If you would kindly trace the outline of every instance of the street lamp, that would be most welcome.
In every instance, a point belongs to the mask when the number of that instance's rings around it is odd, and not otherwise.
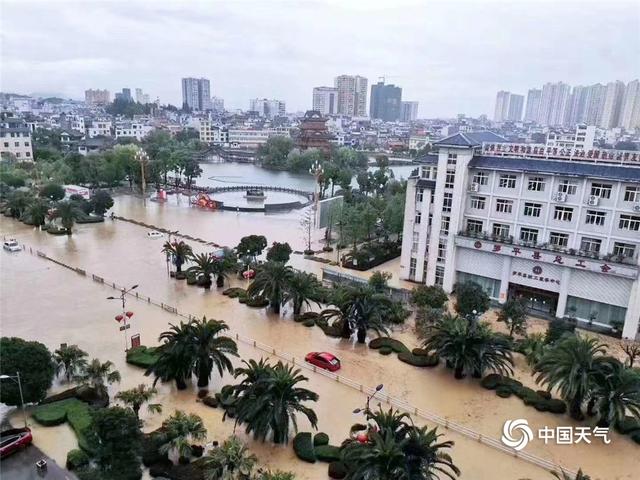
[[[122,314],[124,325],[123,323],[122,329],[124,334],[125,346],[125,352],[128,351],[127,330],[129,328],[127,324],[126,299],[126,294],[130,292],[138,287],[137,283],[128,289],[123,288],[121,291],[121,295],[118,297],[110,296],[106,298],[109,300],[121,300],[122,304]]]
[[[375,387],[373,394],[367,396],[366,405],[364,409],[358,408],[353,411],[354,414],[358,414],[363,413],[368,417],[370,414],[370,402],[376,395],[376,394],[382,390],[384,386],[383,384],[380,384]]]
[[[28,428],[27,419],[24,400],[22,388],[21,383],[20,373],[17,371],[15,376],[7,375],[6,374],[0,375],[0,380],[10,379],[17,383],[19,390],[21,405],[22,409],[25,428]]]
[[[317,217],[319,197],[319,178],[323,175],[324,171],[322,165],[316,160],[309,170],[309,173],[314,176],[315,180],[314,189],[314,229],[317,225]]]

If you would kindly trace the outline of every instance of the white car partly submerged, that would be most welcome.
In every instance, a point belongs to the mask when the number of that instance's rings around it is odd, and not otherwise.
[[[14,252],[21,251],[22,249],[19,244],[15,239],[5,239],[3,242],[3,249],[8,251],[10,252]]]
[[[164,237],[164,234],[158,231],[154,230],[147,232],[147,235],[148,237],[153,239],[162,238]]]

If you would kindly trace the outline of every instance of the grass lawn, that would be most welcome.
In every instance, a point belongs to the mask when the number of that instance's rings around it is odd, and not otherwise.
[[[75,398],[71,398],[57,402],[41,405],[36,408],[32,416],[39,423],[45,426],[50,426],[59,425],[67,421],[73,429],[78,441],[79,446],[84,450],[90,452],[93,450],[92,445],[92,435],[91,428],[92,420],[89,405]]]
[[[157,362],[158,356],[154,347],[149,347],[141,346],[132,349],[127,352],[126,359],[127,363],[143,368],[148,368]]]

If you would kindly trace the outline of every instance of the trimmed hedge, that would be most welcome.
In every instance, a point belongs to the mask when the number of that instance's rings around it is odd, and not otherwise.
[[[74,449],[68,452],[66,460],[66,468],[71,471],[79,468],[89,464],[89,458],[87,454],[83,450],[79,449]]]
[[[33,417],[37,422],[45,426],[52,426],[62,424],[67,420],[76,435],[80,449],[91,452],[95,449],[92,446],[93,442],[91,429],[92,421],[90,412],[90,408],[86,403],[74,398],[52,403],[41,405],[34,410]]]
[[[188,275],[186,279],[186,283],[189,285],[197,285],[198,280],[197,279],[195,276],[189,275]]]
[[[320,461],[327,462],[332,462],[340,460],[340,447],[335,446],[331,445],[320,445],[315,448],[315,454],[316,458]]]
[[[236,298],[243,294],[246,294],[246,290],[242,288],[237,287],[233,287],[227,289],[222,292],[222,294],[227,296],[230,298]]]
[[[543,390],[537,390],[536,393],[538,395],[546,400],[551,400],[552,397],[550,392]]]
[[[217,399],[211,396],[207,396],[202,399],[202,403],[212,408],[217,408],[219,403]]]
[[[405,363],[418,367],[433,367],[437,366],[439,362],[439,358],[436,356],[427,356],[415,355],[410,352],[402,352],[398,354],[398,359]]]
[[[311,319],[308,319],[302,322],[302,324],[306,327],[314,327],[316,324],[315,320]]]
[[[263,297],[259,297],[251,298],[246,298],[246,299],[244,303],[249,307],[256,308],[263,308],[268,306],[269,305],[269,301]],[[243,303],[241,297],[240,302]]]
[[[631,438],[635,443],[640,444],[640,431],[636,432],[631,435]]]
[[[429,351],[425,349],[421,348],[415,348],[412,350],[412,354],[418,356],[429,356],[431,355]]]
[[[491,390],[495,390],[502,382],[502,376],[498,374],[490,374],[481,379],[480,383],[483,388]]]
[[[480,383],[485,388],[491,390],[495,390],[497,395],[502,398],[507,398],[514,394],[523,401],[525,405],[534,407],[538,411],[546,412],[546,411],[557,414],[562,414],[566,412],[567,407],[564,401],[552,398],[548,392],[540,390],[536,391],[528,387],[523,386],[522,383],[516,380],[496,374],[489,374],[482,379]]]
[[[295,317],[294,320],[298,322],[303,322],[306,320],[312,320],[317,321],[321,315],[317,312],[309,311],[310,312],[305,312]]]
[[[159,356],[156,353],[156,348],[152,347],[141,346],[129,350],[126,355],[126,362],[135,366],[141,367],[146,369],[155,364]]]
[[[67,421],[67,408],[70,402],[79,402],[79,400],[73,398],[43,405],[37,407],[33,413],[34,420],[44,426],[54,426],[62,424]]]
[[[640,434],[640,421],[632,417],[628,416],[623,420],[616,425],[616,429],[622,434],[636,433],[636,429]]]
[[[502,398],[507,398],[511,396],[513,392],[512,393],[512,389],[509,386],[505,385],[501,385],[497,387],[495,391],[498,396]]]
[[[405,352],[410,353],[409,349],[400,341],[389,337],[379,337],[374,339],[369,342],[369,347],[373,349],[378,349],[383,347],[387,347],[391,348],[394,352],[399,353]]]
[[[383,346],[377,351],[382,355],[390,355],[392,352],[393,354],[393,349],[391,347],[387,346]]]
[[[340,480],[345,478],[347,474],[347,468],[344,463],[337,461],[333,461],[335,462],[330,463],[328,469],[328,475],[331,479]]]
[[[314,435],[313,442],[314,446],[328,445],[329,443],[329,437],[326,433],[322,432],[320,432]]]
[[[312,436],[310,432],[300,432],[293,438],[293,449],[297,457],[302,460],[309,463],[316,463],[316,458],[313,445]]]

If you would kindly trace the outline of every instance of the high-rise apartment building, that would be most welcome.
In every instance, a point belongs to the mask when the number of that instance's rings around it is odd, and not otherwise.
[[[366,106],[367,100],[368,80],[364,77],[358,75],[354,76],[346,75],[342,75],[335,78],[334,82],[334,86],[338,91],[338,104],[337,113],[342,115],[362,117],[366,116]]]
[[[85,91],[85,103],[92,105],[105,105],[110,103],[110,93],[107,89],[102,90],[96,89],[89,89]]]
[[[539,122],[540,107],[541,103],[542,94],[542,90],[538,89],[529,89],[527,96],[527,102],[525,114],[524,119],[526,121]]]
[[[606,87],[599,83],[587,87],[585,102],[585,107],[584,118],[581,120],[588,125],[600,125],[604,104],[605,95],[606,91]]]
[[[186,106],[192,110],[201,111],[210,110],[211,108],[210,81],[204,77],[199,79],[190,77],[182,79],[182,95],[183,107]]]
[[[263,117],[272,119],[279,116],[286,116],[286,106],[285,102],[277,99],[255,98],[257,99],[250,99],[249,104],[250,102],[249,110],[256,112]]]
[[[548,83],[543,86],[541,100],[539,122],[540,124],[554,126],[563,124],[565,119],[565,113],[570,92],[570,86],[562,82]]]
[[[636,79],[636,80],[629,82],[626,87],[623,99],[620,120],[620,125],[627,130],[632,130],[636,128],[640,128],[640,80]]]
[[[418,105],[419,105],[417,101],[401,101],[401,111],[400,120],[404,122],[409,122],[417,120],[418,110]]]
[[[524,96],[511,93],[507,91],[498,91],[496,98],[496,102],[494,116],[494,121],[500,122],[507,121],[519,121],[522,119],[522,115],[524,100]]]
[[[402,89],[392,84],[385,85],[383,81],[371,86],[370,114],[371,119],[379,119],[385,121],[395,121],[400,120],[402,96]]]
[[[602,113],[602,117],[599,126],[603,128],[613,128],[619,126],[622,107],[622,103],[625,92],[625,84],[621,81],[607,83]]]
[[[312,109],[318,111],[323,115],[334,115],[338,113],[338,88],[322,86],[313,88]]]
[[[212,110],[215,112],[220,112],[220,113],[225,111],[224,106],[224,99],[216,96],[212,96],[214,97],[211,97],[211,102]]]

